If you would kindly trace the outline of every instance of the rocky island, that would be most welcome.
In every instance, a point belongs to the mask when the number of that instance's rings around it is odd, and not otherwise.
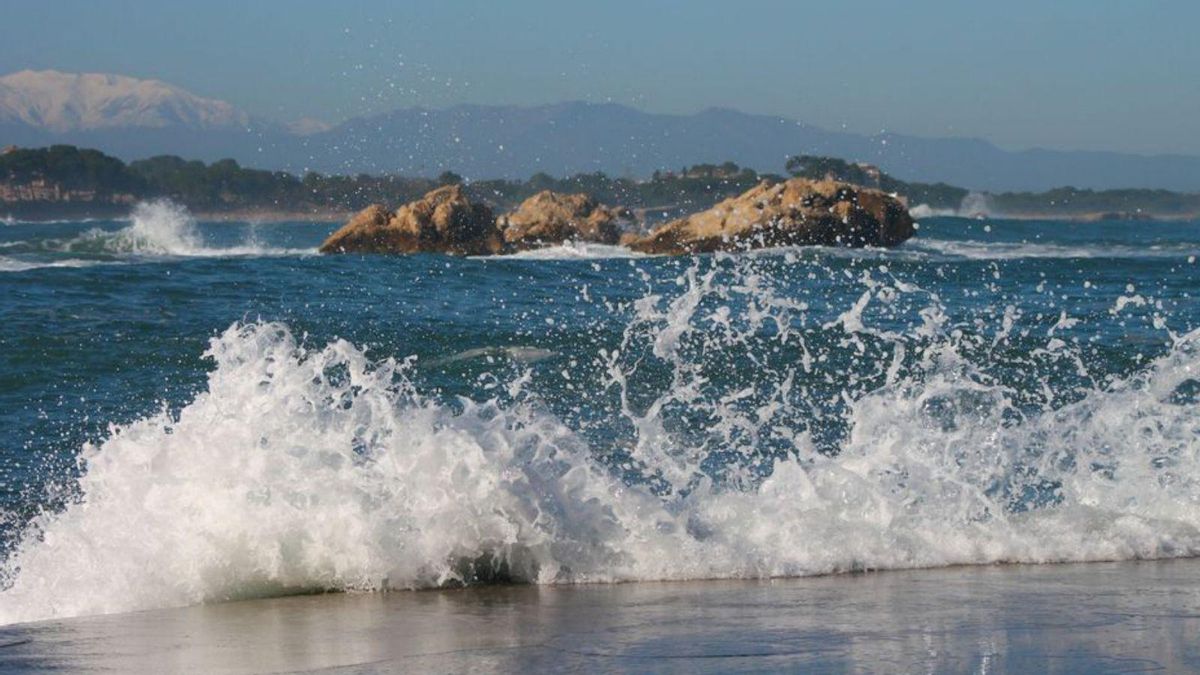
[[[521,250],[571,241],[581,241],[605,244],[617,244],[622,234],[623,225],[632,222],[632,213],[627,209],[602,205],[585,193],[567,194],[544,190],[525,200],[512,212],[500,218],[499,224],[503,232],[505,241],[511,247]]]
[[[765,181],[741,195],[723,201],[710,209],[663,224],[643,237],[627,238],[625,244],[636,251],[660,254],[682,254],[718,251],[734,251],[777,246],[812,245],[856,247],[897,245],[914,235],[914,222],[902,200],[883,192],[830,180],[817,181],[799,178],[776,183]]]
[[[764,181],[741,195],[723,201],[712,208],[661,225],[643,236],[630,232],[622,234],[621,225],[629,222],[629,211],[600,204],[585,194],[563,194],[545,190],[524,201],[511,213],[495,218],[488,206],[470,201],[459,184],[438,188],[392,212],[377,203],[366,208],[328,238],[319,249],[324,253],[402,253],[433,252],[469,255],[508,253],[572,241],[622,244],[638,252],[674,255],[794,245],[819,245],[852,247],[897,245],[914,235],[914,223],[903,200],[880,191],[835,181],[795,178],[780,182]]]
[[[492,210],[486,205],[469,201],[460,185],[449,185],[434,190],[419,199],[404,205],[393,212],[378,204],[371,205],[356,215],[344,226],[332,234],[319,248],[322,253],[362,252],[404,254],[423,252],[435,252],[462,255],[480,255],[500,253],[505,247]]]

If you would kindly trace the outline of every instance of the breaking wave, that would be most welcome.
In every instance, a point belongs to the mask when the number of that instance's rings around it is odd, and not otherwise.
[[[568,241],[561,244],[528,250],[501,256],[486,256],[490,258],[545,260],[607,259],[612,258],[626,258],[645,257],[645,255],[622,246],[584,242]]]
[[[927,238],[923,239],[914,239],[904,244],[903,250],[927,253],[938,257],[951,259],[994,260],[1012,260],[1028,258],[1050,258],[1073,259],[1100,258],[1141,259],[1174,258],[1191,262],[1200,254],[1200,248],[1194,243],[1182,243],[1163,245],[1133,245],[1094,243],[1064,244],[1053,243],[953,240]]]
[[[995,217],[1001,215],[994,210],[989,194],[978,192],[969,192],[962,200],[958,208],[947,208],[933,207],[924,203],[916,205],[909,209],[911,217],[918,219],[937,217],[955,217],[976,218],[988,216]]]
[[[109,219],[95,217],[75,218],[46,219],[28,220],[15,218],[11,214],[4,217],[0,217],[0,224],[7,226],[32,225],[46,225],[69,224],[104,222]]]
[[[859,299],[830,318],[776,288],[749,257],[731,269],[722,258],[688,267],[668,286],[611,309],[623,324],[618,345],[599,348],[590,363],[564,363],[559,395],[535,387],[527,362],[485,373],[472,397],[447,397],[421,384],[415,358],[373,358],[343,339],[309,346],[282,323],[236,323],[210,342],[208,387],[185,406],[110,429],[106,439],[81,451],[83,473],[66,508],[35,517],[5,565],[0,623],[310,591],[406,589],[507,579],[540,584],[806,575],[883,568],[1170,557],[1200,554],[1200,331],[1169,335],[1170,349],[1124,376],[1096,380],[1058,324],[1040,339],[1013,328],[1022,318],[1011,308],[986,332],[950,322],[937,295],[905,282],[863,274]]]
[[[19,272],[43,268],[82,268],[104,263],[100,261],[79,259],[62,259],[50,261],[38,261],[18,259],[0,255],[0,272]]]
[[[168,200],[137,203],[130,216],[129,224],[117,230],[94,227],[71,238],[54,238],[9,242],[0,245],[0,249],[11,254],[32,255],[45,254],[58,255],[62,254],[111,257],[216,257],[294,255],[315,253],[315,249],[276,248],[264,244],[251,235],[249,239],[230,246],[214,246],[205,242],[198,230],[196,221],[184,207]]]

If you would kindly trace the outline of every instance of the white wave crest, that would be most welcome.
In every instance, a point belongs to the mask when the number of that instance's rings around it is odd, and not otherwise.
[[[964,240],[958,241],[927,238],[914,239],[904,244],[901,251],[917,251],[951,259],[992,260],[1010,260],[1031,258],[1070,259],[1102,258],[1145,259],[1179,258],[1181,262],[1200,254],[1200,248],[1193,244],[1133,246],[1129,245],[1094,243],[1065,244],[1030,242],[1009,242]]]
[[[959,213],[958,209],[950,208],[938,208],[932,207],[927,204],[922,203],[910,208],[909,213],[911,217],[917,220],[934,217],[957,217]]]
[[[160,254],[187,255],[206,250],[195,230],[195,221],[184,207],[169,200],[138,203],[131,214],[131,224],[114,234],[107,242],[112,252],[124,252]]]
[[[285,327],[274,323],[231,327],[207,352],[217,363],[207,390],[177,416],[164,413],[113,431],[104,444],[84,449],[83,502],[42,521],[11,567],[19,570],[12,587],[0,596],[0,620],[7,621],[163,606],[302,590],[403,588],[445,583],[468,574],[463,566],[489,556],[519,578],[544,582],[627,577],[633,574],[620,542],[631,534],[624,525],[645,526],[633,514],[655,506],[635,493],[619,499],[619,485],[590,466],[568,430],[531,410],[503,411],[488,403],[470,404],[457,413],[425,401],[405,380],[403,366],[390,360],[372,364],[351,344],[338,341],[312,353],[299,346]]]
[[[991,197],[987,194],[973,191],[966,194],[957,208],[936,208],[924,203],[915,205],[909,209],[910,215],[916,219],[935,217],[963,217],[967,218],[996,217],[1000,215],[993,209]]]
[[[266,246],[252,237],[247,241],[229,247],[217,247],[206,244],[198,231],[196,221],[185,207],[168,200],[156,200],[136,204],[130,216],[130,224],[118,230],[93,228],[71,239],[51,240],[40,243],[39,247],[50,253],[129,255],[144,257],[210,257],[300,255],[315,253],[315,249],[291,249]],[[30,242],[17,242],[29,246]]]
[[[483,256],[488,259],[563,260],[625,258],[645,257],[645,254],[639,253],[622,246],[601,244],[589,242],[569,241],[557,245],[531,249],[515,253],[496,256]]]
[[[64,259],[49,261],[40,261],[24,260],[0,255],[0,272],[19,272],[44,268],[83,268],[105,263],[99,261],[76,259]]]
[[[121,218],[108,219],[95,217],[50,219],[36,220],[26,220],[18,219],[11,215],[0,218],[0,223],[6,226],[37,225],[75,224],[84,223],[103,222],[111,220],[126,220]]]

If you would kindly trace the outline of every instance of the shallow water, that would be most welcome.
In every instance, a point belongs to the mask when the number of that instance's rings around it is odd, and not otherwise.
[[[1072,673],[1193,672],[1200,667],[1200,590],[1195,561],[1071,565],[963,567],[765,581],[713,581],[564,586],[501,586],[405,593],[329,594],[257,600],[0,627],[0,668],[28,671],[261,673],[278,672],[386,673],[393,672],[863,672],[946,673],[1039,672]]]
[[[1070,223],[926,219],[914,240],[894,250],[795,249],[690,258],[633,257],[604,247],[574,246],[517,258],[318,256],[312,252],[334,224],[209,224],[163,204],[144,206],[129,221],[0,226],[0,549],[5,560],[0,623],[326,590],[409,588],[511,580],[538,583],[794,576],[865,569],[1192,556],[1200,551],[1200,304],[1200,223]]]

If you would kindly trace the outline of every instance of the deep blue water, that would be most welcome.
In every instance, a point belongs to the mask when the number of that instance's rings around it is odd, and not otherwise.
[[[557,469],[528,470],[551,450],[585,455],[554,459],[553,467],[579,463],[659,505],[687,540],[644,553],[622,539],[612,578],[778,574],[912,564],[1193,554],[1200,549],[1200,448],[1195,434],[1200,378],[1189,333],[1200,326],[1200,223],[1081,223],[934,218],[923,221],[916,238],[894,250],[797,249],[687,258],[617,258],[612,250],[563,251],[556,259],[324,256],[313,253],[334,223],[190,223],[174,210],[161,209],[131,221],[0,225],[0,384],[0,555],[7,556],[14,616],[53,615],[33,608],[43,590],[20,590],[21,575],[44,575],[36,561],[17,558],[69,530],[77,548],[103,536],[80,508],[105,509],[107,489],[156,505],[162,494],[130,496],[108,475],[90,488],[80,484],[82,447],[123,458],[112,439],[133,439],[113,426],[178,415],[208,390],[217,361],[204,355],[215,338],[232,350],[285,332],[309,358],[341,340],[373,370],[389,358],[417,358],[402,369],[404,395],[382,404],[440,410],[430,429],[453,428],[472,415],[506,429],[533,428],[532,418],[553,420],[559,431],[517,441],[497,480],[525,470],[542,516],[507,516],[517,532],[538,531],[557,543],[573,526],[576,504]],[[866,479],[871,497],[851,497],[824,517],[851,533],[843,543],[771,506],[721,506],[729,521],[701,501],[762,494],[779,461],[792,458],[815,475],[830,463]],[[210,423],[254,426],[298,414],[297,395],[316,408],[350,409],[363,391],[353,363],[333,362],[321,371],[345,402],[317,393],[233,400]],[[366,571],[273,577],[264,562],[252,570],[256,583],[327,587],[380,585],[370,575],[414,551],[401,543],[375,550]],[[341,447],[317,448],[368,465],[382,456],[372,431],[357,429]],[[723,551],[699,569],[672,566],[661,551],[696,541]],[[161,600],[164,604],[256,594],[235,579]],[[1134,517],[1143,528],[1108,530],[1080,515],[1060,516],[1076,525],[1020,522],[1023,513],[1077,513],[1115,522]],[[606,578],[604,562],[558,553],[564,580]],[[513,533],[515,550],[486,542],[452,555],[520,558],[540,549]],[[229,448],[231,436],[212,436],[209,461],[220,463],[270,445],[265,431],[259,448]],[[780,519],[779,532],[739,543],[729,523],[748,528],[757,518]],[[372,531],[420,531],[431,537],[429,526],[407,510]],[[1082,527],[1095,527],[1096,545],[1048,542],[1052,532]],[[182,432],[166,427],[137,439],[153,455]],[[159,600],[115,603],[80,601],[81,612],[152,606]],[[832,508],[825,479],[812,478],[820,508]],[[931,551],[937,531],[967,543]],[[155,531],[127,501],[129,527]],[[1134,498],[1157,489],[1181,508]],[[877,499],[887,517],[846,508]],[[169,495],[186,474],[173,470],[160,486]],[[265,461],[285,466],[301,441]],[[192,528],[186,509],[169,515],[176,528]],[[237,493],[260,496],[271,473]],[[127,469],[154,474],[163,455]],[[785,501],[804,501],[807,488],[796,482]],[[224,536],[207,524],[195,526],[197,538]],[[603,511],[633,531],[619,505]],[[98,552],[86,565],[102,569],[111,559]],[[401,586],[430,583],[416,571]],[[330,499],[310,485],[305,500]],[[148,552],[141,565],[169,565]],[[79,518],[56,526],[64,509]],[[281,359],[256,352],[236,359]],[[410,485],[404,504],[420,501]]]

